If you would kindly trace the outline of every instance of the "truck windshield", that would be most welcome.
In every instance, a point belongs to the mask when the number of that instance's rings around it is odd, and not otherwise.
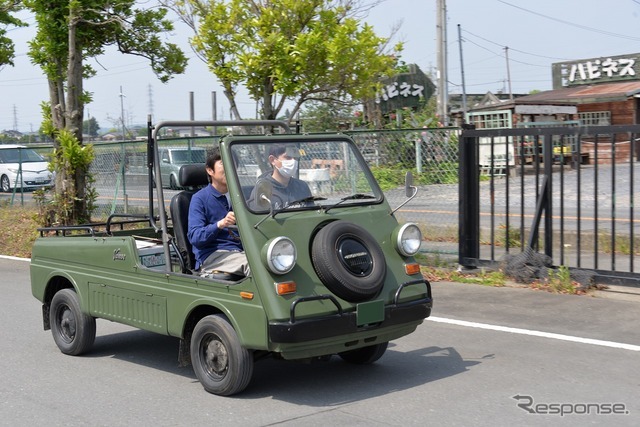
[[[330,140],[312,141],[306,140],[302,142],[290,142],[282,143],[278,141],[270,144],[234,141],[231,147],[236,175],[248,207],[252,212],[269,212],[269,203],[275,210],[312,209],[324,208],[332,206],[343,207],[365,204],[379,203],[383,197],[362,156],[358,153],[355,144],[342,140]],[[258,194],[256,187],[262,181],[269,181],[270,194]],[[355,194],[365,194],[369,197],[350,197]],[[265,197],[270,200],[260,202]]]

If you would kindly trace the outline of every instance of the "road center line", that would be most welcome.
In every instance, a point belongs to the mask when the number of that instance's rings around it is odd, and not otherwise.
[[[520,334],[567,341],[581,343],[622,349],[634,351],[640,351],[640,346],[636,345],[579,337],[553,333],[532,330],[494,325],[467,321],[452,319],[430,316],[427,320],[440,323],[444,323],[468,327]]]

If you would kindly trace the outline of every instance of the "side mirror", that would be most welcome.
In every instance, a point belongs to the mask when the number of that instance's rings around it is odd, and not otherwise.
[[[399,209],[410,201],[416,196],[418,191],[417,187],[413,185],[413,177],[411,172],[407,171],[405,178],[405,192],[407,199],[397,207],[390,212],[391,216]]]
[[[269,214],[267,215],[254,225],[254,228],[257,229],[261,223],[265,221],[268,218],[274,216],[274,212],[273,207],[271,200],[273,193],[273,184],[265,179],[262,179],[257,182],[255,189],[256,198],[255,202],[258,208],[263,209],[269,209]]]
[[[258,181],[256,185],[256,203],[258,208],[263,209],[271,209],[271,200],[273,192],[273,187],[272,183],[267,180],[262,180]]]
[[[411,171],[407,171],[405,177],[405,194],[407,198],[411,198],[413,196],[414,192],[413,181],[413,177]]]

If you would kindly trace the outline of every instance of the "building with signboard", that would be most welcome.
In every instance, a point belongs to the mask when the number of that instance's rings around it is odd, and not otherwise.
[[[400,112],[405,109],[416,109],[422,105],[431,98],[435,91],[435,86],[429,77],[415,64],[408,64],[408,72],[404,73],[400,73],[388,79],[382,80],[382,85],[374,100],[370,102],[365,103],[365,114],[368,120],[378,124],[383,122],[382,118]]]
[[[640,124],[640,53],[626,55],[586,59],[552,64],[553,89],[517,98],[510,102],[505,102],[492,106],[488,104],[473,107],[467,115],[467,121],[479,127],[517,127],[575,125],[594,126]],[[629,152],[631,146],[627,135],[616,135],[615,141],[598,140],[598,161],[603,163],[610,162],[613,142],[620,158],[624,152]],[[584,162],[594,158],[595,141],[584,135],[581,142],[582,150],[580,155]]]

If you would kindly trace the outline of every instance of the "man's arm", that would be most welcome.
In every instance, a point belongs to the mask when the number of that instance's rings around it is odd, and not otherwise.
[[[215,212],[211,212],[205,204],[204,199],[198,192],[192,198],[189,209],[188,224],[188,231],[187,236],[191,244],[195,247],[200,248],[206,245],[215,239],[219,231],[217,223],[220,218],[215,218]]]

